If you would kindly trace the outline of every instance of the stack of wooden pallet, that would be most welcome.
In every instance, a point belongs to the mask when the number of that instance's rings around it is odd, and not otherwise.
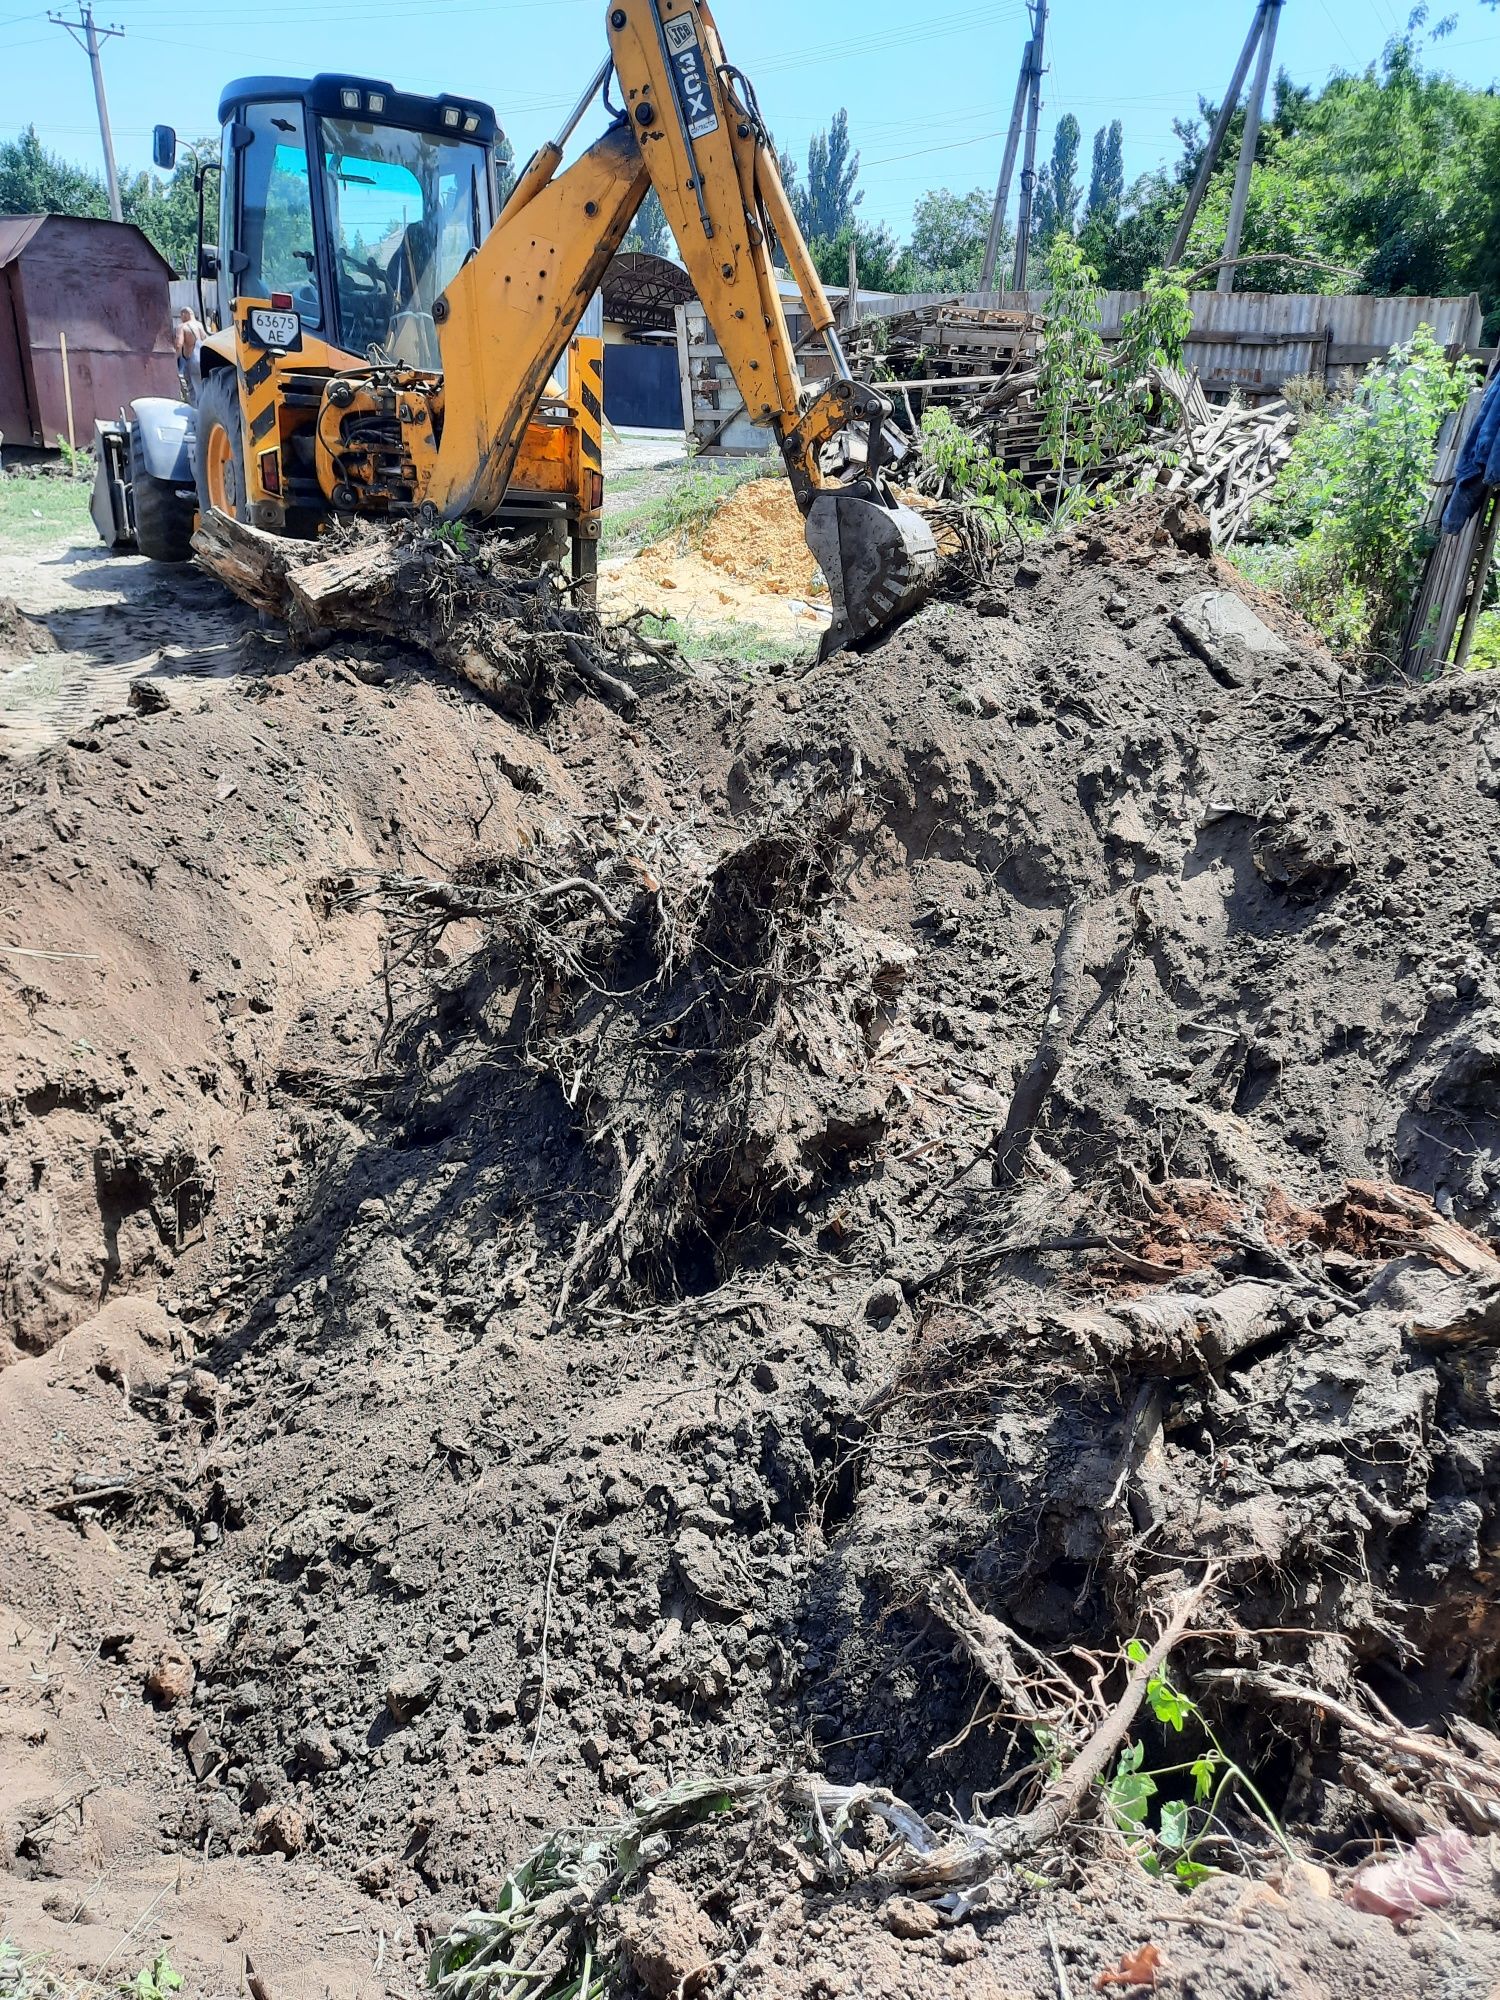
[[[976,308],[952,301],[917,307],[911,311],[868,323],[860,328],[851,355],[857,373],[896,380],[925,401],[945,402],[954,394],[967,394],[976,383],[1001,381],[1020,372],[1034,372],[1045,321],[1038,315],[1018,311]]]
[[[1044,493],[1081,481],[1091,487],[1123,477],[1151,481],[1199,506],[1210,522],[1216,544],[1227,547],[1243,536],[1291,453],[1297,418],[1280,400],[1250,408],[1235,400],[1224,406],[1211,405],[1196,373],[1161,368],[1137,389],[1148,390],[1155,412],[1142,442],[1132,447],[1125,462],[1059,470],[1040,454],[1043,419],[1038,396],[1046,322],[1040,315],[979,309],[951,302],[928,305],[866,326],[853,354],[859,372],[878,380],[916,431],[926,407],[944,406],[998,461]],[[1094,394],[1109,395],[1108,384],[1092,384]]]

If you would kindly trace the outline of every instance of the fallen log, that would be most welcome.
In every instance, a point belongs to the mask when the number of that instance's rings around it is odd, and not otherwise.
[[[192,544],[198,561],[240,598],[285,623],[299,644],[317,645],[340,633],[375,635],[418,646],[437,663],[524,720],[533,722],[568,684],[584,687],[627,714],[635,707],[635,691],[627,678],[633,647],[627,628],[608,638],[592,608],[576,602],[554,568],[537,560],[529,545],[504,543],[471,530],[454,540],[407,522],[340,528],[317,542],[290,541],[215,512],[202,516]]]

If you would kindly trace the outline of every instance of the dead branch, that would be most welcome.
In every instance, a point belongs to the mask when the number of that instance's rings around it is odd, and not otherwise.
[[[1156,1639],[1142,1662],[1133,1663],[1123,1694],[1060,1776],[1046,1789],[1035,1808],[1018,1818],[992,1825],[961,1825],[942,1846],[902,1864],[891,1876],[900,1886],[929,1894],[943,1893],[987,1879],[1000,1867],[1021,1860],[1058,1837],[1085,1812],[1092,1791],[1122,1748],[1144,1701],[1150,1683],[1192,1627],[1198,1611],[1214,1589],[1218,1574],[1212,1567],[1198,1584],[1178,1594]]]
[[[1025,1853],[1054,1838],[1077,1817],[1090,1790],[1117,1756],[1135,1722],[1151,1681],[1160,1674],[1171,1653],[1191,1627],[1200,1609],[1211,1594],[1217,1575],[1211,1568],[1198,1584],[1179,1594],[1145,1660],[1133,1665],[1125,1689],[1110,1715],[1032,1810],[1009,1830],[1017,1852]]]
[[[933,1612],[947,1625],[975,1665],[1005,1699],[1021,1722],[1055,1730],[1067,1711],[1076,1710],[1079,1700],[1077,1690],[1040,1654],[998,1620],[980,1610],[958,1577],[945,1569],[928,1587],[928,1603]],[[1034,1664],[1033,1678],[1022,1673],[1015,1656],[1019,1649],[1029,1654]],[[1054,1698],[1051,1706],[1043,1706],[1036,1693],[1043,1685]]]
[[[1013,1186],[1022,1179],[1029,1144],[1071,1043],[1073,1029],[1083,1010],[1084,934],[1091,905],[1076,900],[1065,911],[1056,946],[1049,996],[1037,1049],[1027,1070],[1014,1091],[1004,1124],[995,1143],[994,1184],[998,1187]]]
[[[643,1144],[625,1175],[614,1207],[602,1227],[591,1236],[586,1229],[581,1230],[565,1269],[553,1315],[553,1325],[561,1323],[571,1292],[580,1272],[590,1268],[603,1249],[617,1236],[629,1215],[636,1191],[650,1164],[650,1148]]]
[[[621,930],[626,920],[596,881],[576,876],[512,894],[500,894],[475,885],[448,880],[379,873],[371,883],[357,888],[334,888],[335,902],[345,906],[377,896],[438,912],[455,920],[494,918],[536,908],[571,895],[581,895],[592,901],[614,927]]]
[[[1409,1730],[1387,1716],[1373,1717],[1322,1690],[1310,1688],[1264,1672],[1228,1668],[1207,1671],[1205,1678],[1230,1683],[1261,1698],[1313,1708],[1337,1721],[1365,1746],[1365,1755],[1386,1771],[1408,1776],[1413,1766],[1423,1769],[1440,1788],[1444,1803],[1480,1833],[1500,1832],[1500,1742],[1472,1724],[1467,1725],[1467,1740],[1484,1745],[1485,1756],[1470,1755],[1437,1738]]]

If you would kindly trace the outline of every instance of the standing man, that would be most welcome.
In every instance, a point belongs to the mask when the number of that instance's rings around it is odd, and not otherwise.
[[[174,330],[174,345],[177,358],[177,366],[185,400],[196,407],[201,386],[201,347],[207,331],[190,308],[185,306],[180,311],[179,323]]]

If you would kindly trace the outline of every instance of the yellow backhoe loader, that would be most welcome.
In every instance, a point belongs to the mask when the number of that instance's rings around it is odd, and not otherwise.
[[[245,79],[223,93],[218,245],[200,247],[200,277],[216,277],[222,327],[203,343],[196,407],[145,398],[100,434],[95,519],[105,539],[165,560],[186,559],[197,513],[211,507],[270,531],[310,536],[331,518],[383,514],[553,531],[585,583],[594,575],[602,504],[602,342],[581,330],[606,268],[653,186],[750,415],[775,433],[834,605],[825,654],[863,638],[923,598],[937,569],[930,527],[894,497],[888,471],[907,447],[884,396],[850,376],[827,298],[789,204],[753,88],[729,62],[703,0],[621,0],[606,15],[610,53],[555,139],[541,147],[498,203],[496,119],[487,106],[462,97],[419,98],[359,76]],[[802,385],[775,274],[777,253],[790,269],[812,329],[826,344],[832,374],[810,389]],[[601,137],[564,169],[565,145],[601,91],[613,119]],[[164,167],[175,159],[175,134],[158,127],[156,157]]]

